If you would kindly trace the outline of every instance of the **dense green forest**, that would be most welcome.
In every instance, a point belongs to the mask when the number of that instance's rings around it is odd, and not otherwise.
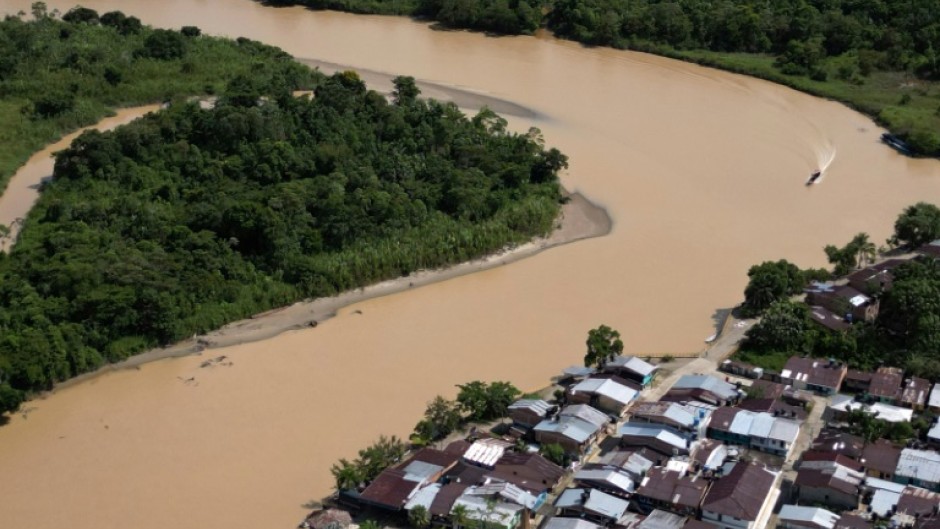
[[[766,262],[751,269],[744,307],[749,314],[762,316],[760,322],[750,329],[738,357],[743,360],[773,369],[780,369],[789,356],[806,354],[843,360],[853,367],[872,369],[881,365],[903,366],[909,373],[933,380],[940,380],[940,260],[926,255],[911,260],[893,270],[892,287],[879,293],[880,310],[874,322],[853,324],[847,331],[829,331],[811,321],[809,307],[801,302],[793,301],[790,297],[801,293],[810,280],[825,278],[827,272],[818,270],[805,271],[786,261]],[[892,241],[903,249],[912,249],[940,237],[940,208],[927,203],[919,203],[908,208],[898,216]],[[850,272],[874,258],[875,249],[866,234],[859,234],[843,247],[828,246],[826,252],[830,261],[841,274]]]
[[[334,9],[353,12],[408,15],[434,20],[447,27],[472,29],[504,34],[527,34],[544,25],[558,36],[587,44],[647,51],[769,79],[814,94],[837,99],[871,115],[908,142],[915,153],[940,156],[940,56],[940,8],[935,0],[530,0],[266,0],[270,4],[299,4],[318,9]]]
[[[160,30],[142,25],[140,20],[115,11],[101,14],[89,9],[75,8],[58,20],[38,2],[29,20],[24,17],[7,17],[0,22],[0,192],[4,189],[10,177],[33,153],[65,134],[81,126],[94,124],[116,107],[153,103],[186,95],[212,94],[222,89],[231,78],[261,70],[280,85],[295,88],[311,87],[314,73],[293,61],[289,55],[278,49],[245,39],[235,41],[204,36],[193,26],[178,31]]]
[[[320,81],[313,97],[294,98],[287,89],[269,95],[270,74],[262,72],[233,79],[212,111],[184,101],[109,133],[86,132],[56,158],[55,179],[46,185],[9,258],[0,259],[0,371],[10,390],[34,390],[158,344],[165,344],[298,299],[324,296],[424,269],[468,260],[550,231],[559,209],[558,171],[567,165],[566,157],[554,149],[545,150],[537,128],[524,135],[507,132],[505,120],[485,109],[470,119],[454,105],[422,100],[412,78],[396,78],[392,103],[348,71]]]

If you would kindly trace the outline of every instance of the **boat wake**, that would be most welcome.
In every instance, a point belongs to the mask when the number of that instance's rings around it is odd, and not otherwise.
[[[821,182],[826,172],[833,162],[836,155],[836,148],[830,145],[824,149],[817,152],[817,167],[810,175],[806,183],[807,186],[819,183]]]

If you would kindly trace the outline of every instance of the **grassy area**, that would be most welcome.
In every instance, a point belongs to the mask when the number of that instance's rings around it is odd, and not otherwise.
[[[871,117],[880,124],[906,140],[915,144],[923,151],[938,154],[940,144],[940,82],[925,81],[905,72],[872,71],[868,76],[861,76],[850,67],[843,58],[830,58],[822,65],[827,74],[826,81],[814,80],[804,76],[787,75],[774,67],[774,56],[738,53],[720,53],[700,50],[692,51],[655,48],[646,51],[666,56],[768,80],[814,95],[839,101]]]
[[[768,370],[779,372],[783,369],[787,361],[795,353],[787,352],[758,353],[753,351],[739,350],[733,357],[735,360],[748,363]]]

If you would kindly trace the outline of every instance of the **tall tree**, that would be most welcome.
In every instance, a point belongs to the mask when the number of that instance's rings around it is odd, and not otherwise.
[[[623,353],[623,343],[619,332],[606,325],[600,325],[599,327],[589,331],[586,343],[587,350],[584,359],[584,363],[586,367],[600,366],[619,355]]]
[[[416,529],[425,529],[430,523],[430,517],[426,508],[422,505],[417,505],[408,512],[409,525]]]
[[[940,207],[924,202],[920,202],[905,209],[899,216],[895,223],[892,242],[912,248],[915,248],[940,238]]]

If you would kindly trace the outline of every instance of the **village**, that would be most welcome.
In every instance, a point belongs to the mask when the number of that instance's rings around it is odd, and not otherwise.
[[[614,355],[591,367],[574,366],[564,370],[542,394],[517,400],[505,408],[505,420],[417,450],[361,487],[338,491],[329,508],[315,511],[301,526],[328,529],[351,526],[354,518],[387,526],[476,527],[494,529],[761,529],[768,526],[792,529],[940,528],[940,385],[887,365],[863,372],[834,359],[791,356],[779,372],[728,358],[734,348],[715,343],[698,359],[662,359]],[[836,282],[811,285],[805,297],[815,323],[834,331],[877,314],[876,290],[891,288],[891,271],[907,259],[893,259],[870,266]],[[735,345],[748,322],[741,321],[723,340]],[[940,256],[940,243],[934,242],[921,249],[922,256]],[[920,436],[911,425],[923,425]]]

